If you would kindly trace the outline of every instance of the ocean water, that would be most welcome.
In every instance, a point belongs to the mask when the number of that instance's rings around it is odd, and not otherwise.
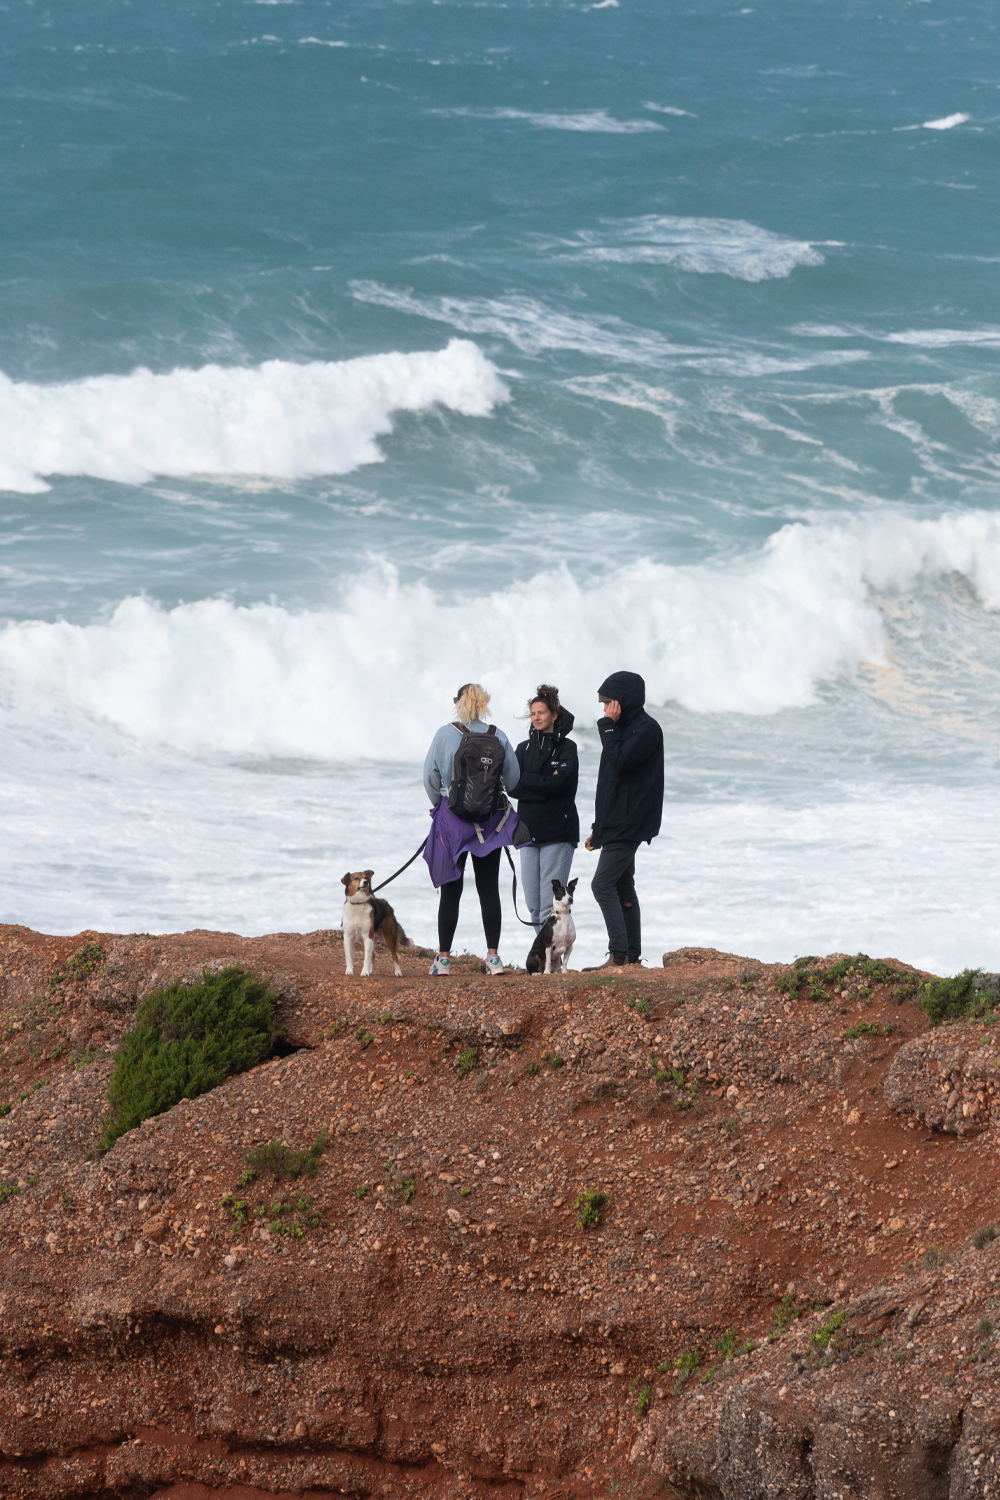
[[[664,4],[662,0],[220,0],[204,5],[6,0],[0,66],[0,742],[0,916],[52,931],[224,928],[250,933],[336,925],[345,869],[395,869],[427,830],[419,763],[460,682],[483,680],[502,729],[523,738],[525,701],[539,680],[555,681],[579,717],[585,825],[596,775],[596,687],[611,669],[640,670],[666,735],[667,787],[663,834],[638,860],[647,956],[690,943],[769,957],[860,948],[943,970],[1000,963],[996,872],[1000,824],[1000,308],[997,303],[998,16],[983,0],[888,0],[876,10],[837,0]],[[433,944],[435,900],[419,861],[390,892],[412,937]],[[598,961],[605,947],[581,849],[576,961]],[[468,895],[456,946],[483,951],[474,893]],[[501,952],[521,962],[527,945],[509,914]]]

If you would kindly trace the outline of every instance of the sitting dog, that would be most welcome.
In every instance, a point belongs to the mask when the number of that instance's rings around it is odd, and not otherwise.
[[[343,940],[347,975],[354,975],[354,939],[363,940],[364,956],[361,977],[372,975],[376,932],[382,936],[393,960],[395,976],[403,976],[397,951],[400,946],[410,946],[409,940],[397,920],[390,903],[372,895],[371,886],[372,869],[360,872],[349,872],[342,877],[346,895],[343,913]]]
[[[566,970],[577,932],[571,913],[574,891],[578,882],[575,877],[565,889],[558,880],[552,879],[554,898],[552,909],[536,938],[526,959],[526,969],[529,974],[543,972],[548,975],[553,972],[553,959],[558,960],[559,970]]]

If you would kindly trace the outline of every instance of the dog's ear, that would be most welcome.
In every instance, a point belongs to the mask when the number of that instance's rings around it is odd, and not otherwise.
[[[341,883],[346,887],[351,881],[353,872],[347,872],[341,879]]]
[[[574,878],[569,884],[567,888],[567,894],[572,896],[575,889],[578,883],[578,878]]]
[[[374,873],[373,869],[369,869],[362,872],[361,873],[370,880]]]
[[[555,899],[559,900],[563,899],[564,893],[564,888],[561,883],[561,882],[556,879],[552,879],[552,886]]]

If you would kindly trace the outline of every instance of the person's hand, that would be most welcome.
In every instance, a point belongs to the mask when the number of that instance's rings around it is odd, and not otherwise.
[[[620,703],[616,700],[610,700],[604,706],[605,716],[615,722],[619,720],[622,711]]]
[[[593,846],[591,840],[591,836],[588,836],[585,842],[585,849],[593,853]]]

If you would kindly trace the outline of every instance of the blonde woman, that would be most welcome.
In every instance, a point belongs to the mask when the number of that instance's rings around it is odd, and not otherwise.
[[[502,919],[498,882],[502,847],[512,843],[517,820],[504,794],[516,787],[519,771],[516,755],[505,735],[487,721],[490,696],[480,684],[465,683],[454,697],[455,720],[438,729],[425,759],[423,780],[432,808],[433,825],[424,854],[434,884],[440,891],[438,922],[439,948],[429,974],[440,977],[450,975],[450,950],[457,925],[467,857],[471,851],[487,946],[487,971],[493,976],[505,972],[498,953]],[[458,783],[452,786],[457,771],[462,778],[461,798]],[[467,777],[466,766],[474,768]]]

